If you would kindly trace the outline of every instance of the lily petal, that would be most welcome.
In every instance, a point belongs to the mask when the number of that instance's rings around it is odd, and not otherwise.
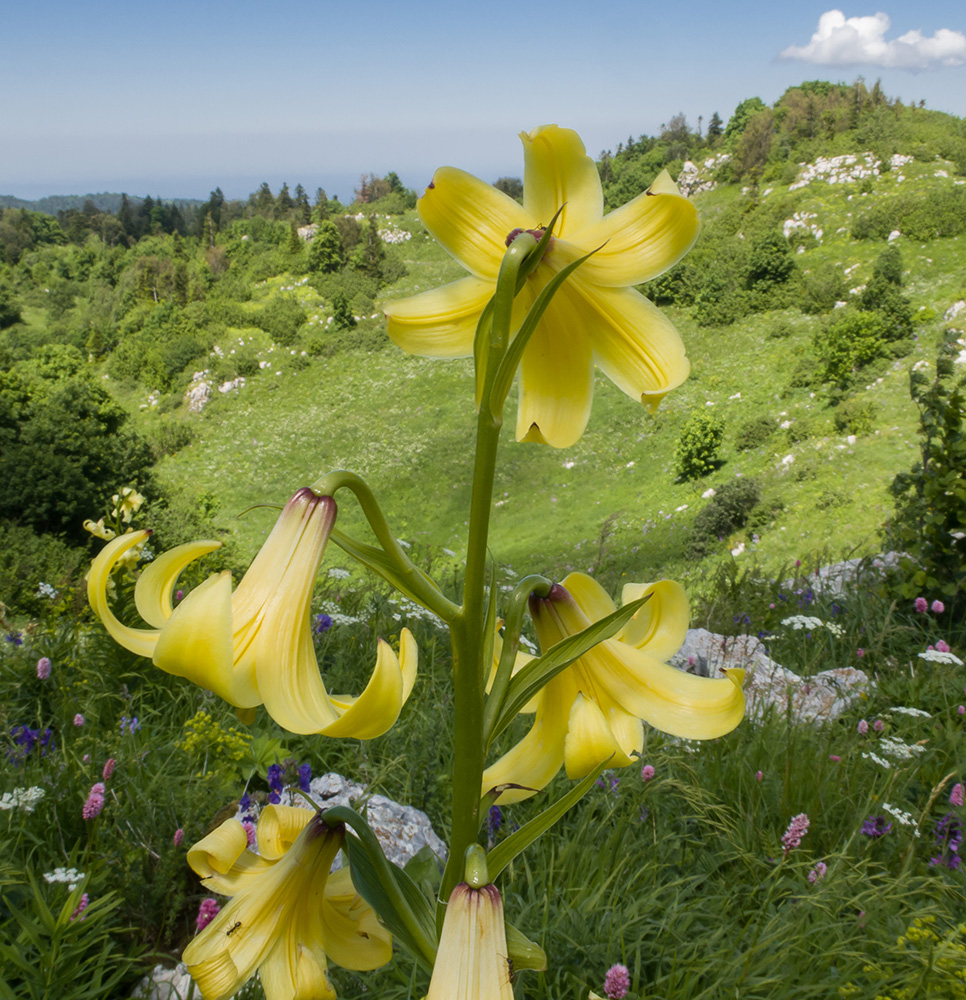
[[[566,238],[600,221],[603,213],[603,198],[600,178],[595,162],[587,154],[583,142],[575,131],[554,125],[537,127],[528,133],[519,133],[524,147],[525,168],[524,175],[524,209],[542,225],[547,225],[558,209],[563,208],[556,231],[557,235]]]
[[[582,778],[604,761],[616,755],[624,757],[601,710],[595,702],[579,693],[571,708],[564,748],[564,760],[567,776],[573,780]]]
[[[193,561],[221,547],[220,541],[203,540],[180,545],[157,556],[141,573],[135,587],[135,604],[140,615],[149,624],[158,629],[162,629],[173,612],[172,592],[180,573]]]
[[[120,558],[137,545],[141,544],[150,536],[150,532],[141,530],[119,536],[108,542],[93,560],[88,577],[88,600],[109,633],[118,643],[137,655],[151,658],[160,634],[159,630],[143,630],[131,628],[121,623],[114,614],[107,599],[107,593],[111,572]]]
[[[697,210],[691,202],[680,194],[667,171],[663,171],[646,192],[579,232],[571,234],[567,239],[587,250],[601,248],[580,267],[581,278],[590,283],[611,287],[636,285],[653,279],[677,263],[694,244],[700,228]]]
[[[612,289],[584,283],[578,270],[571,279],[572,294],[584,299],[583,312],[594,316],[593,335],[594,360],[607,377],[624,392],[653,411],[663,397],[687,378],[691,368],[680,335],[664,314],[641,294],[630,288]]]
[[[580,438],[589,420],[593,391],[592,351],[587,334],[599,320],[588,302],[565,283],[553,298],[525,349],[520,368],[520,383],[516,435],[518,441],[546,443],[558,448],[569,447]]]
[[[439,288],[387,304],[385,308],[388,335],[403,350],[420,356],[444,358],[466,357],[471,355],[477,323],[484,308],[493,294],[495,284],[475,277],[468,277],[450,283]]]
[[[431,184],[417,203],[417,209],[426,227],[448,252],[475,276],[492,282],[496,280],[506,247],[506,239],[512,230],[536,228],[537,222],[530,213],[509,196],[465,171],[450,167],[442,167],[436,171]],[[545,221],[552,217],[552,211]]]
[[[215,892],[227,895],[235,895],[252,879],[258,876],[271,867],[272,861],[249,850],[247,833],[239,821],[233,818],[227,820],[188,850],[187,855],[188,864],[202,879],[205,886]]]
[[[666,580],[648,584],[626,584],[622,593],[622,605],[650,594],[650,598],[625,627],[620,636],[622,641],[639,649],[646,649],[648,654],[660,660],[667,660],[680,649],[686,637],[690,620],[688,600],[684,589],[674,581]]]

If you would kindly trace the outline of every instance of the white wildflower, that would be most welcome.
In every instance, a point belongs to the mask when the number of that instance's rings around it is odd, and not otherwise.
[[[8,811],[19,808],[29,813],[34,811],[36,805],[45,795],[44,789],[35,786],[28,788],[15,787],[12,792],[5,792],[0,799],[0,811]]]
[[[60,883],[67,884],[69,891],[73,891],[77,886],[85,877],[84,873],[80,872],[73,868],[58,867],[52,872],[44,874],[44,878],[49,884]]]
[[[964,662],[951,652],[945,652],[933,649],[918,653],[919,658],[932,662],[961,666]]]
[[[914,717],[931,718],[930,713],[915,707],[898,706],[891,708],[892,712],[903,714]]]
[[[880,757],[872,752],[863,752],[861,755],[862,757],[873,761],[880,766],[887,770],[891,769],[892,766],[890,762]]]
[[[889,804],[884,802],[882,806],[883,810],[888,813],[902,825],[916,827],[915,834],[918,838],[920,834],[915,821],[911,814]]]

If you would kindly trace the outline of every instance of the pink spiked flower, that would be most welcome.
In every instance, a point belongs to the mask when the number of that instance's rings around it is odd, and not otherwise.
[[[914,605],[916,612],[922,614],[926,613],[929,607],[929,604],[925,597],[920,596],[915,599]]]
[[[620,1000],[628,993],[630,986],[629,970],[623,964],[615,964],[606,972],[604,989],[606,996],[612,1000]]]
[[[103,779],[106,783],[110,779],[114,771],[116,762],[114,758],[108,758],[104,766],[102,774]]]
[[[813,884],[819,881],[825,877],[827,870],[827,865],[823,862],[817,862],[814,868],[810,872],[808,876],[808,881]]]
[[[810,823],[809,817],[804,813],[800,813],[792,818],[786,831],[782,838],[782,844],[786,855],[792,850],[799,847],[803,836],[807,833]]]
[[[940,652],[950,652],[950,648],[948,644],[944,640],[940,639],[935,643],[935,649]]]
[[[203,930],[214,918],[220,912],[220,907],[217,901],[212,897],[207,897],[201,902],[196,919],[196,927],[198,931]]]
[[[173,840],[174,846],[178,847],[182,843],[183,837],[183,828],[179,828],[174,832]]]
[[[51,660],[47,657],[42,657],[37,662],[36,671],[38,679],[42,680],[46,680],[50,677],[51,671]]]
[[[857,725],[857,730],[859,734],[863,735],[867,734],[869,727],[867,720],[861,719]]]
[[[93,785],[86,800],[82,810],[82,816],[84,820],[91,820],[97,817],[102,810],[105,802],[105,787],[103,783],[99,782]]]
[[[642,767],[641,776],[644,782],[649,782],[655,777],[655,769],[651,764],[646,764]]]
[[[955,784],[950,794],[949,801],[952,806],[961,807],[964,805],[964,786],[962,782]]]
[[[85,724],[85,720],[82,714],[79,713],[74,715],[73,723],[75,727],[81,727]]]
[[[69,920],[73,921],[79,918],[82,922],[85,918],[83,914],[89,904],[89,897],[87,893],[83,893],[77,905]]]

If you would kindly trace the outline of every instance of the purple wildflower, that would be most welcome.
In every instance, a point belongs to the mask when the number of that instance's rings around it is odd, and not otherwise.
[[[876,719],[873,725],[873,729],[877,732],[881,732],[884,728],[884,722],[880,719]]]
[[[936,599],[932,603],[930,607],[931,611],[936,614],[942,614],[945,610],[945,606],[941,600]]]
[[[85,724],[85,720],[82,714],[79,713],[74,715],[73,724],[76,727],[81,727]]]
[[[950,652],[950,646],[944,640],[940,639],[935,643],[935,649],[940,652]]]
[[[953,871],[958,869],[962,860],[958,853],[962,843],[962,822],[951,813],[946,815],[939,820],[936,827],[935,842],[940,851],[939,855],[930,859],[930,866],[942,865]]]
[[[36,668],[36,672],[38,679],[45,681],[50,678],[51,670],[51,660],[47,657],[42,657],[37,661]]]
[[[269,802],[273,804],[278,804],[281,800],[281,793],[284,787],[283,768],[280,764],[273,764],[268,767],[267,776],[267,781],[270,789]]]
[[[104,766],[102,774],[103,779],[105,782],[110,779],[114,771],[116,762],[114,758],[108,758]]]
[[[872,838],[878,838],[886,835],[892,830],[892,823],[886,820],[884,816],[880,815],[876,816],[871,816],[862,824],[861,833]]]
[[[83,915],[89,904],[89,898],[87,893],[83,893],[77,905],[69,920],[73,921],[79,918],[82,922],[85,918]]]
[[[174,846],[179,846],[182,842],[184,834],[183,829],[179,827],[174,833],[173,840]]]
[[[328,631],[333,626],[333,619],[328,614],[322,613],[318,613],[313,618],[312,629],[313,633],[317,636],[321,635]]]
[[[494,840],[499,831],[502,826],[503,820],[503,816],[502,811],[499,806],[494,805],[489,808],[487,819],[487,827],[490,840]]]
[[[22,633],[8,633],[5,637],[6,641],[16,646],[20,646],[23,644]]]
[[[306,793],[311,791],[310,785],[312,777],[311,766],[308,762],[301,765],[298,770],[298,785],[300,790]]]
[[[606,996],[611,1000],[620,1000],[628,993],[630,986],[629,970],[623,964],[615,964],[606,972],[604,988]]]
[[[650,764],[646,764],[642,767],[641,774],[642,779],[645,783],[650,782],[655,776],[655,768]]]
[[[916,612],[922,614],[926,613],[929,607],[928,601],[924,597],[920,596],[915,599],[914,606]]]
[[[857,732],[862,735],[867,734],[869,727],[867,720],[861,719],[857,725]]]
[[[815,867],[810,872],[808,876],[808,881],[813,884],[823,879],[827,872],[827,865],[822,861],[816,863]]]
[[[950,794],[949,799],[950,804],[957,807],[962,807],[964,804],[964,787],[963,783],[957,783],[953,788]]]

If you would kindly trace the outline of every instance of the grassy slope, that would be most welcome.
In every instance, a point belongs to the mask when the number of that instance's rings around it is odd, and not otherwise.
[[[517,571],[599,567],[601,531],[612,512],[602,564],[607,576],[702,578],[709,565],[689,566],[683,555],[684,529],[704,503],[701,493],[737,474],[759,477],[768,496],[781,498],[786,508],[776,523],[762,532],[756,551],[772,567],[816,550],[876,552],[876,530],[892,508],[886,489],[893,475],[914,461],[916,415],[908,395],[906,372],[917,359],[933,359],[943,311],[963,294],[966,248],[955,238],[920,245],[900,240],[907,276],[906,292],[916,306],[932,306],[939,318],[921,326],[914,354],[871,376],[867,391],[879,408],[878,430],[851,445],[835,430],[823,400],[805,390],[787,390],[788,374],[820,321],[793,311],[753,316],[729,328],[699,329],[685,310],[670,311],[688,346],[694,375],[651,416],[600,377],[590,428],[576,447],[561,452],[506,440],[496,490],[493,543],[495,555]],[[235,396],[220,398],[199,419],[202,430],[193,444],[163,462],[159,471],[168,482],[212,490],[221,500],[224,527],[254,552],[275,514],[258,510],[237,521],[232,515],[258,502],[281,503],[294,490],[328,469],[342,467],[362,473],[377,491],[400,537],[460,551],[470,472],[472,421],[467,409],[472,387],[469,362],[435,362],[409,357],[390,345],[378,352],[344,351],[297,372],[273,354],[273,372],[262,372]],[[943,164],[912,164],[877,180],[875,194],[850,198],[843,187],[819,183],[793,193],[795,210],[815,213],[825,233],[820,244],[796,258],[804,270],[828,259],[844,269],[859,264],[849,277],[850,286],[864,284],[884,244],[849,239],[850,216],[868,201],[953,181],[932,176]],[[727,419],[725,466],[694,485],[673,483],[673,445],[689,413],[711,404]],[[415,235],[403,248],[410,273],[386,293],[387,300],[435,286],[463,273],[424,233],[414,216],[399,223]],[[763,447],[739,454],[733,448],[734,432],[742,422],[761,415],[810,425],[810,437],[793,445],[780,429]],[[703,214],[735,197],[734,189],[721,189],[696,198]],[[767,335],[783,317],[793,325],[793,335],[778,340]],[[293,281],[282,276],[259,289],[262,297]],[[724,541],[721,558],[739,541],[753,542],[743,534]],[[780,198],[786,191],[778,186],[762,198]],[[305,288],[308,305],[319,304],[314,292]]]

